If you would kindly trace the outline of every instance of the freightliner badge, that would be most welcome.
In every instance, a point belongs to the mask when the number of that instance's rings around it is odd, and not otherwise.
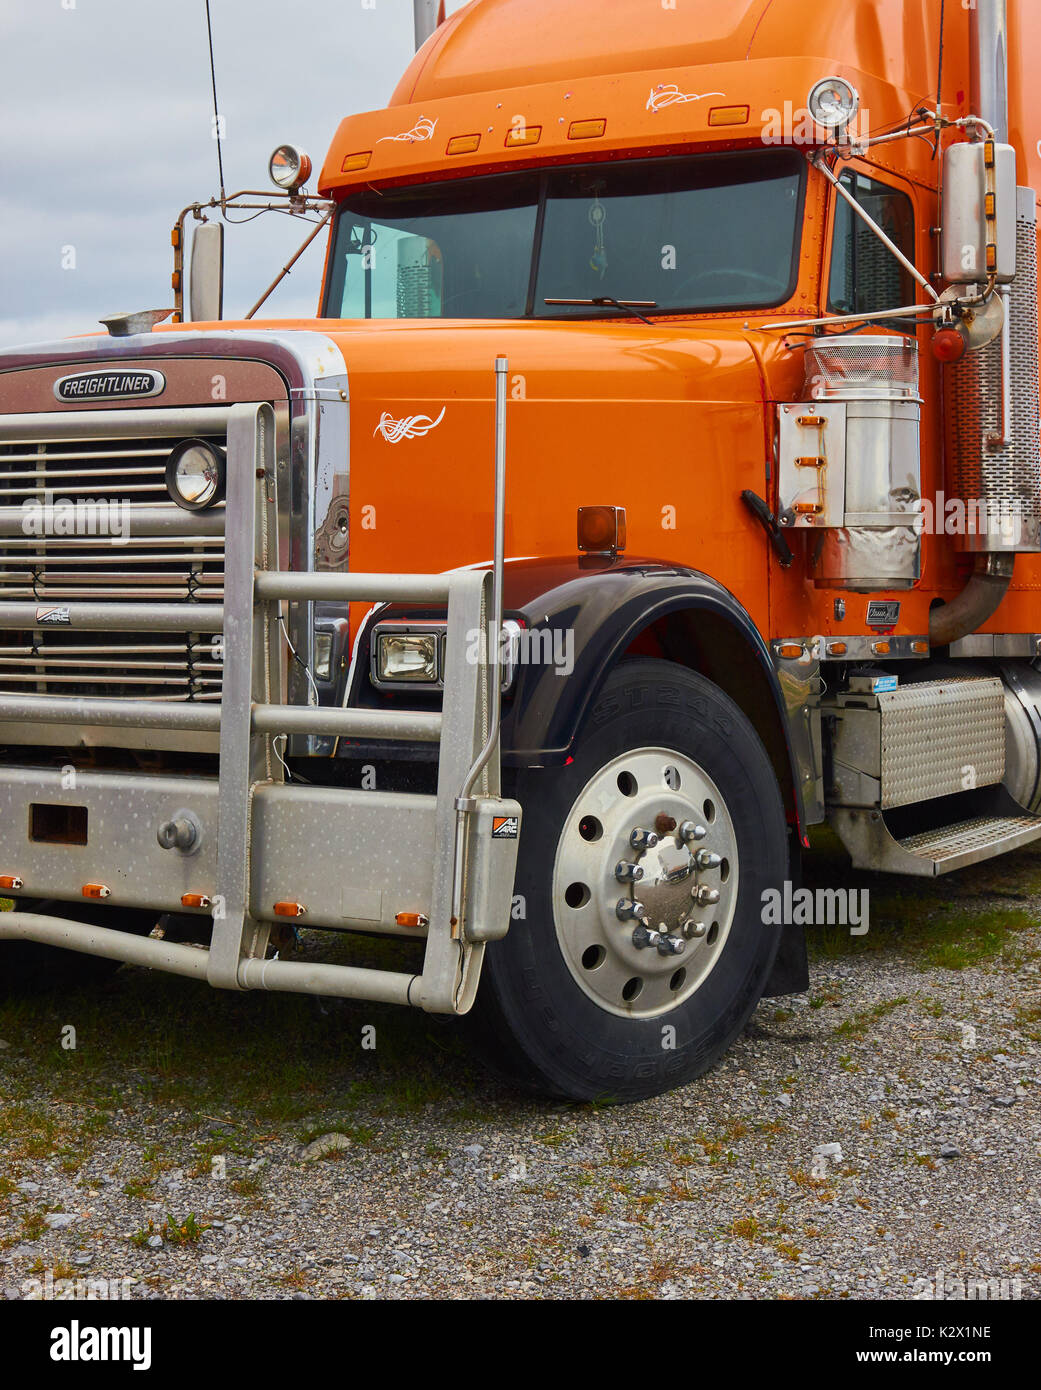
[[[161,372],[149,369],[110,369],[99,371],[82,372],[60,378],[54,385],[54,394],[59,401],[70,402],[101,400],[119,400],[154,397],[162,393],[166,386],[166,379]]]

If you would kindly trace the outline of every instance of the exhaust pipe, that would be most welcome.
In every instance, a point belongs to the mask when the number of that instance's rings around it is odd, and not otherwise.
[[[1007,0],[976,0],[969,12],[973,112],[993,126],[998,143],[1008,143],[1009,127]],[[1006,595],[1013,576],[1015,554],[986,552],[976,556],[974,572],[964,590],[950,603],[937,606],[930,614],[930,646],[943,647],[978,630],[997,610]]]
[[[414,12],[415,48],[417,52],[445,19],[444,0],[413,0]]]
[[[997,610],[1004,599],[1013,575],[1015,555],[1011,553],[982,553],[976,556],[974,571],[967,585],[955,599],[948,603],[935,607],[930,614],[930,645],[935,648],[945,647],[965,636],[977,631]]]
[[[970,10],[970,56],[973,111],[987,121],[994,129],[997,142],[1007,144],[1009,135],[1007,0],[976,0]]]

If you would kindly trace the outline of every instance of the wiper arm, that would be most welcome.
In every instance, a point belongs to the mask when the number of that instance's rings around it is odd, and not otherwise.
[[[649,326],[655,326],[644,315],[638,312],[639,309],[656,309],[658,305],[657,301],[635,300],[620,300],[610,297],[597,297],[593,298],[547,298],[543,301],[546,305],[608,307],[612,307],[624,310]]]

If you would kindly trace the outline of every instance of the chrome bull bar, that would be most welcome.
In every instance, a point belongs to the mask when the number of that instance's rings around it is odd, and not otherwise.
[[[219,988],[281,990],[406,1003],[434,1012],[465,1013],[476,992],[485,942],[505,934],[510,918],[521,807],[500,795],[498,743],[498,641],[473,643],[473,633],[501,627],[502,524],[502,392],[498,392],[496,568],[436,575],[292,574],[275,569],[274,412],[264,403],[233,405],[228,413],[225,590],[224,605],[68,604],[67,628],[102,631],[132,628],[223,633],[224,680],[220,704],[0,694],[0,724],[39,723],[219,732],[217,777],[81,772],[67,788],[54,768],[0,767],[0,873],[17,877],[22,896],[76,900],[84,878],[112,880],[110,902],[181,912],[187,886],[212,908],[212,936],[208,950],[22,910],[0,913],[0,938],[33,940],[202,979]],[[282,603],[315,599],[343,602],[408,602],[447,606],[445,687],[442,713],[280,704],[288,657],[279,632]],[[287,780],[274,742],[292,733],[440,744],[436,796],[313,786]],[[422,969],[419,974],[267,958],[277,897],[307,912],[304,924],[426,938]],[[37,844],[25,828],[39,802],[80,810],[96,832],[86,845]],[[180,802],[200,826],[199,844],[189,852],[157,842],[156,825]],[[42,609],[15,602],[0,605],[0,629],[40,629]]]

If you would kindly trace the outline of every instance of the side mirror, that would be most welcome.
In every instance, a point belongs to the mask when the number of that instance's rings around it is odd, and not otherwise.
[[[1010,284],[1016,277],[1017,211],[1017,173],[1014,147],[988,141],[981,143],[956,143],[946,150],[943,163],[942,214],[942,274],[949,283],[957,285],[984,284],[992,274],[998,284]]]
[[[223,265],[224,225],[218,222],[203,222],[195,228],[192,242],[189,287],[189,316],[192,321],[213,321],[221,319],[223,304]]]

